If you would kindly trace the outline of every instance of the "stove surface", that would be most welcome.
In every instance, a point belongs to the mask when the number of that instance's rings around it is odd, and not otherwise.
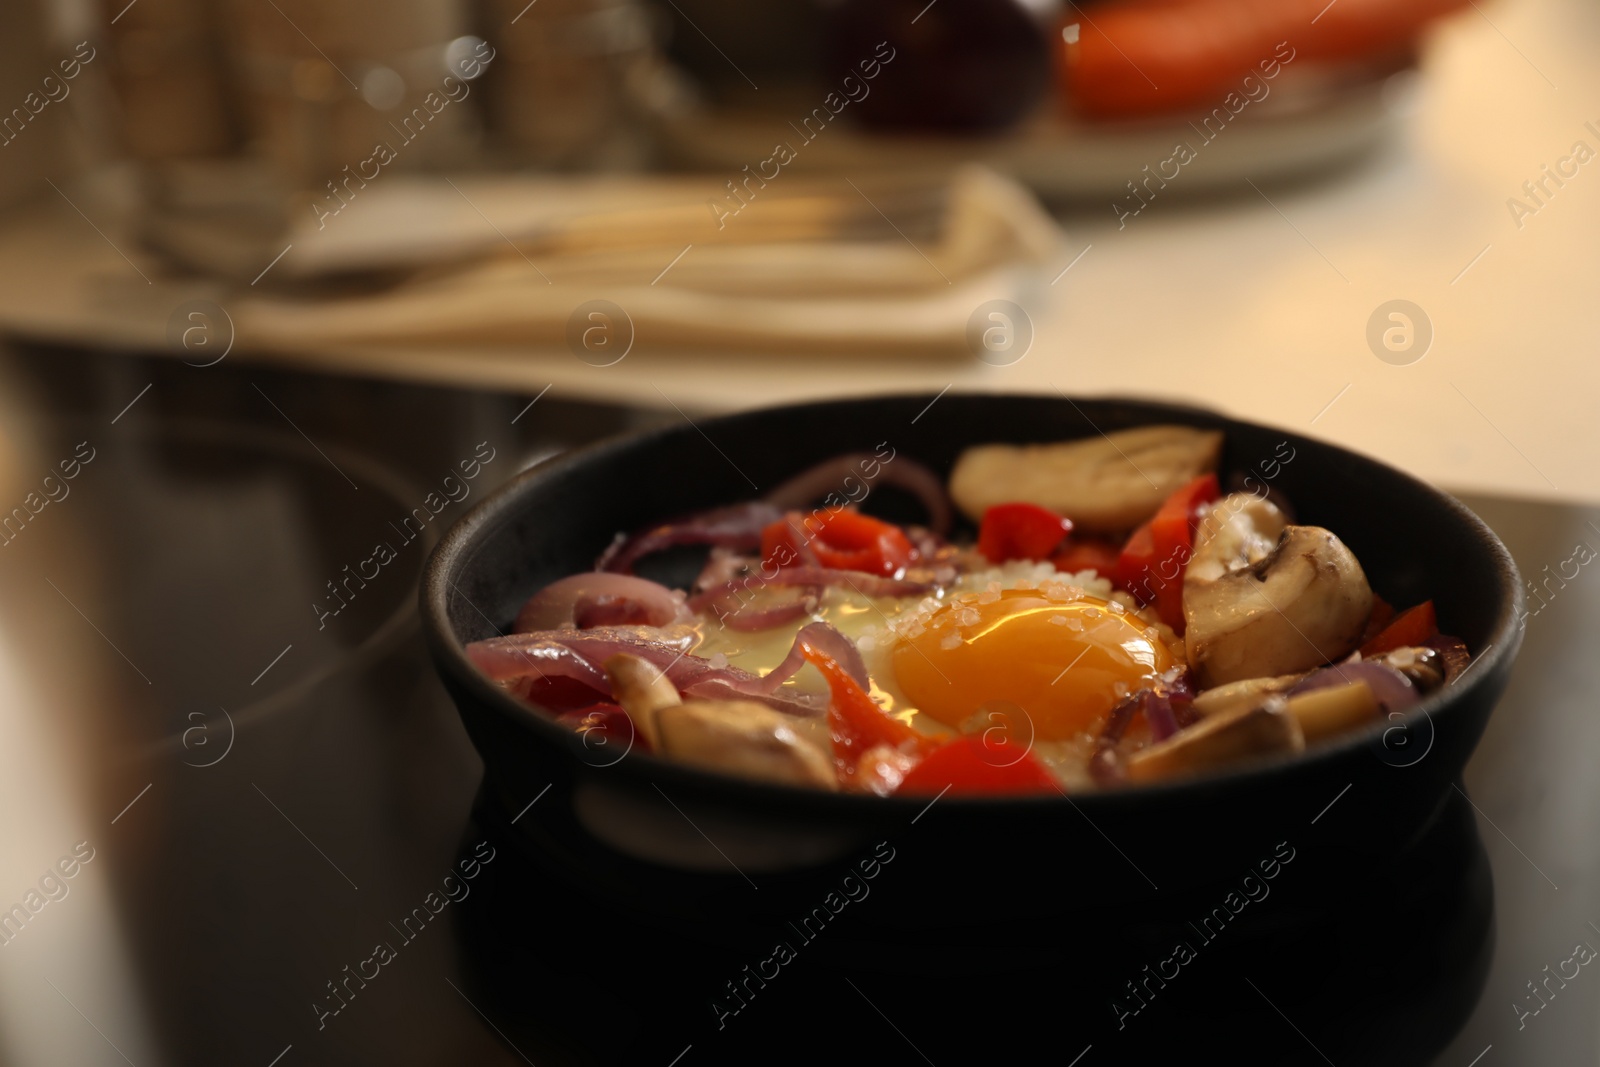
[[[786,1062],[804,1056],[960,1063],[940,1014],[990,1017],[996,1046],[1041,1025],[1065,1063],[1124,1062],[1135,1046],[1088,988],[1121,984],[1102,955],[1085,951],[1078,975],[1020,972],[965,981],[850,966],[848,930],[720,1028],[711,1001],[747,960],[671,939],[585,907],[555,860],[520,849],[507,822],[542,817],[538,804],[513,813],[480,786],[482,768],[423,650],[415,608],[417,576],[438,535],[487,492],[538,458],[610,433],[683,417],[527,397],[31,348],[0,361],[0,558],[0,793],[7,824],[1,861],[0,1052],[6,1064],[484,1064]],[[1600,945],[1600,777],[1590,769],[1600,738],[1593,695],[1600,686],[1600,579],[1578,562],[1600,547],[1600,511],[1479,496],[1466,501],[1497,530],[1541,593],[1512,682],[1454,800],[1412,855],[1319,925],[1244,930],[1232,956],[1202,959],[1190,993],[1151,1003],[1141,1024],[1192,1053],[1208,1046],[1243,1063],[1571,1064],[1600,1058],[1600,988],[1577,945]],[[999,914],[1025,937],[1050,936],[1040,917]],[[1090,917],[1052,918],[1081,938]]]

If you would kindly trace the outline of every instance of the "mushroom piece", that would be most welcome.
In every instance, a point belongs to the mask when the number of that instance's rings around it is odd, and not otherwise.
[[[681,704],[682,700],[676,688],[659,668],[641,657],[626,653],[620,653],[605,660],[603,666],[615,700],[628,715],[653,750],[661,749],[657,717],[660,710]]]
[[[970,447],[960,455],[950,476],[950,496],[967,516],[977,522],[988,507],[1009,502],[1032,502],[1070,517],[1080,530],[1097,532],[1126,531],[1149,519],[1172,492],[1217,465],[1223,434],[1174,425],[1159,425],[1114,432],[1080,440],[1027,446],[992,444]]]
[[[821,746],[806,735],[805,721],[755,702],[742,700],[718,701],[695,700],[657,710],[655,724],[660,736],[659,753],[680,763],[758,781],[838,790],[832,758]]]
[[[1204,561],[1211,542],[1204,542],[1196,555],[1203,565],[1191,563],[1184,580],[1185,644],[1189,663],[1203,689],[1243,679],[1305,671],[1342,658],[1358,648],[1372,604],[1371,589],[1356,557],[1333,533],[1320,527],[1285,525],[1272,550],[1253,564],[1227,569],[1220,575]]]
[[[1236,493],[1220,499],[1207,511],[1196,527],[1193,551],[1185,573],[1198,582],[1211,581],[1259,562],[1272,552],[1287,524],[1287,518],[1276,504],[1250,493]]]
[[[1428,693],[1446,683],[1447,671],[1443,656],[1436,649],[1425,646],[1409,646],[1395,649],[1376,657],[1372,661],[1386,664],[1394,668],[1411,681],[1419,693]]]
[[[1291,697],[1284,702],[1284,711],[1297,721],[1306,740],[1314,741],[1344,732],[1378,717],[1381,711],[1376,695],[1366,682],[1358,680],[1348,684],[1309,691]]]
[[[1227,711],[1208,718],[1134,754],[1126,763],[1126,777],[1131,782],[1142,783],[1206,771],[1260,756],[1297,753],[1304,750],[1304,737],[1298,721],[1284,710],[1285,701],[1274,699],[1262,705]]]
[[[1306,675],[1302,673],[1246,679],[1216,686],[1195,696],[1191,704],[1193,711],[1204,719],[1261,705],[1270,697],[1283,695]]]

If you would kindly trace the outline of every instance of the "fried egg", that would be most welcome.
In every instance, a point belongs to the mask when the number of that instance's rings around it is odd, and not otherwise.
[[[872,679],[872,696],[885,710],[928,734],[946,734],[986,729],[1001,716],[1016,740],[1048,742],[1078,739],[1097,732],[1110,710],[1121,700],[1151,682],[1176,663],[1156,624],[1116,600],[1109,583],[1090,572],[1063,575],[1047,563],[1016,562],[962,576],[943,596],[916,599],[864,598],[847,589],[829,589],[809,619],[757,633],[738,633],[706,620],[694,652],[764,674],[784,658],[800,624],[811,619],[826,620],[858,644]],[[826,693],[820,674],[807,665],[787,684],[807,692]]]
[[[894,681],[909,705],[940,723],[960,729],[988,711],[1000,711],[1011,719],[1009,730],[1045,741],[1062,741],[1095,731],[1119,701],[1151,682],[1172,666],[1172,657],[1155,629],[1121,604],[1058,582],[1047,582],[1039,589],[989,590],[982,594],[962,594],[929,615],[923,624],[905,633],[893,646],[890,657]]]

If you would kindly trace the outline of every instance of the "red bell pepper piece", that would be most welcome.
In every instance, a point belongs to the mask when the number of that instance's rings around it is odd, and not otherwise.
[[[1364,658],[1382,654],[1400,647],[1418,646],[1439,633],[1434,604],[1430,599],[1401,613],[1375,637],[1361,646],[1360,653]]]
[[[1370,641],[1385,629],[1393,620],[1396,614],[1394,607],[1377,594],[1373,594],[1372,605],[1362,636],[1362,644]]]
[[[1073,529],[1072,521],[1042,506],[1023,501],[990,506],[983,514],[977,543],[979,551],[993,564],[1016,559],[1041,560],[1047,558]]]
[[[905,775],[896,790],[896,794],[937,795],[946,791],[955,794],[1009,794],[1062,792],[1055,778],[1030,751],[1001,737],[971,735],[950,741],[933,750]]]
[[[1052,565],[1059,571],[1066,573],[1075,573],[1085,570],[1095,571],[1102,577],[1115,582],[1120,581],[1120,548],[1108,542],[1092,539],[1071,539],[1051,560]]]
[[[1193,547],[1193,535],[1199,507],[1218,499],[1219,487],[1215,474],[1205,474],[1191,481],[1170,495],[1150,521],[1136,530],[1124,547],[1119,560],[1119,571],[1123,586],[1146,603],[1154,603],[1162,620],[1181,634],[1184,628],[1182,601],[1182,581]]]
[[[801,546],[806,544],[823,567],[893,576],[916,559],[918,554],[903,530],[896,525],[866,516],[849,507],[819,508],[808,516],[794,511],[763,529],[761,547],[763,559],[776,566],[793,564],[803,557]]]
[[[1158,548],[1181,544],[1192,547],[1192,536],[1198,522],[1197,510],[1201,505],[1213,502],[1219,498],[1219,485],[1215,473],[1208,473],[1194,479],[1170,495],[1163,503],[1151,521],[1152,532]]]
[[[906,724],[884,712],[837,661],[802,639],[801,654],[822,673],[829,686],[831,696],[827,716],[836,762],[844,778],[853,775],[863,752],[882,744],[908,752],[923,752],[932,746],[932,740]]]

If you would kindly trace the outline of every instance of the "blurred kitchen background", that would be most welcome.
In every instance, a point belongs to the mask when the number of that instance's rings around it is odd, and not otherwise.
[[[205,363],[216,357],[381,378],[489,386],[666,411],[704,412],[846,391],[968,389],[1157,394],[1314,431],[1453,486],[1546,497],[1600,496],[1596,466],[1571,437],[1600,373],[1580,348],[1594,334],[1592,237],[1600,202],[1583,174],[1600,143],[1593,50],[1600,10],[1575,0],[1427,0],[1260,4],[1213,0],[1073,5],[1041,0],[402,0],[384,5],[293,0],[31,0],[6,6],[0,73],[0,332],[28,343],[93,346]]]
[[[1519,675],[1467,776],[1494,869],[1499,939],[1482,1006],[1440,1062],[1594,1063],[1593,1009],[1551,1014],[1524,1038],[1503,1005],[1581,932],[1599,879],[1585,702],[1600,679],[1586,645],[1600,619],[1593,575],[1568,576],[1576,542],[1600,546],[1596,430],[1600,206],[1600,7],[1587,0],[763,0],[9,0],[0,6],[0,493],[0,583],[0,908],[20,899],[79,840],[101,850],[21,938],[0,945],[0,1064],[571,1062],[472,991],[445,937],[413,950],[372,1011],[322,1033],[304,1007],[355,950],[351,936],[409,908],[451,865],[482,769],[423,657],[412,600],[425,543],[328,634],[307,610],[326,580],[484,440],[498,451],[470,501],[538,459],[614,431],[828,394],[968,390],[1152,396],[1203,406],[1347,444],[1464,495],[1506,539],[1530,579],[1560,571],[1563,590],[1530,626]],[[77,457],[81,478],[44,480]]]

